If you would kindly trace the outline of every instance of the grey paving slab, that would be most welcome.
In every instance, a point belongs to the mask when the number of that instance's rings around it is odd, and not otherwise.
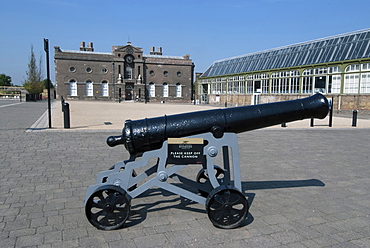
[[[299,129],[279,128],[258,130],[239,134],[240,163],[243,192],[251,203],[249,216],[240,228],[230,230],[216,229],[209,220],[203,205],[186,201],[179,196],[167,193],[159,189],[153,189],[132,200],[132,214],[124,229],[110,231],[100,231],[89,224],[84,213],[84,200],[87,187],[95,182],[97,172],[107,169],[118,161],[128,158],[128,154],[122,146],[111,148],[104,143],[108,135],[116,134],[116,130],[80,130],[76,131],[50,130],[35,132],[25,132],[33,124],[26,121],[18,125],[0,130],[0,247],[210,247],[370,247],[369,157],[370,139],[368,128]],[[196,178],[193,168],[185,172],[185,177]],[[20,108],[22,104],[13,106]]]

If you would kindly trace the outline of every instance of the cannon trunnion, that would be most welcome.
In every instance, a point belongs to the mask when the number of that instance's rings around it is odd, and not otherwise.
[[[242,225],[248,214],[249,204],[242,192],[239,163],[239,153],[237,133],[308,118],[324,118],[329,110],[329,104],[326,98],[320,93],[307,98],[289,101],[249,106],[202,111],[133,121],[127,119],[121,136],[112,136],[107,139],[108,145],[113,146],[123,144],[131,155],[129,159],[117,163],[110,169],[99,173],[95,184],[88,187],[85,200],[85,212],[90,223],[100,230],[111,230],[121,228],[130,216],[131,200],[153,187],[157,187],[199,203],[205,205],[209,219],[218,228],[234,228]],[[201,166],[194,180],[188,178],[178,173],[188,165]]]

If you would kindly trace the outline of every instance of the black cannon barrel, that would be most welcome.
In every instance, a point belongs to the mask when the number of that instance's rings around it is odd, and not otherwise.
[[[238,133],[270,126],[308,118],[325,118],[329,110],[329,103],[325,96],[320,94],[316,94],[306,98],[294,100],[264,104],[237,107],[193,112],[188,113],[136,120],[126,120],[123,130],[122,136],[112,136],[107,139],[108,146],[114,146],[123,143],[130,154],[135,154],[160,148],[165,140],[169,138],[183,137],[198,134],[209,132],[213,133],[214,137],[218,138],[222,137],[224,132],[231,132]]]

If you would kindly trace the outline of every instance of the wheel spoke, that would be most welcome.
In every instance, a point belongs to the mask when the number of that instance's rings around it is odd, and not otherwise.
[[[96,191],[96,197],[98,197],[103,205],[104,204],[106,203],[106,199],[104,197],[102,193],[104,193],[102,191],[98,191],[97,193]]]
[[[225,202],[227,203],[231,202],[229,201],[230,199],[231,192],[228,190],[226,190],[223,195],[225,197],[223,197]]]
[[[102,202],[101,201],[97,202],[92,201],[91,207],[94,208],[94,207],[99,209],[103,209],[104,205],[100,203]]]

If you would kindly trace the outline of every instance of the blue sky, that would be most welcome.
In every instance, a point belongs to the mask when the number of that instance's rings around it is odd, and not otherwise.
[[[112,45],[124,45],[130,40],[134,46],[142,47],[145,55],[149,53],[151,46],[163,47],[163,55],[181,55],[190,54],[196,67],[195,72],[204,72],[214,61],[240,55],[363,29],[370,28],[370,1],[366,0],[215,0],[100,0],[14,0],[10,1],[0,0],[0,72],[12,77],[12,84],[21,85],[26,77],[27,66],[32,44],[37,60],[41,56],[45,66],[45,53],[43,49],[43,38],[49,39],[50,46],[51,78],[54,82],[53,46],[58,46],[62,49],[78,50],[80,41],[93,42],[96,52],[111,52]],[[43,75],[46,79],[46,68]]]

